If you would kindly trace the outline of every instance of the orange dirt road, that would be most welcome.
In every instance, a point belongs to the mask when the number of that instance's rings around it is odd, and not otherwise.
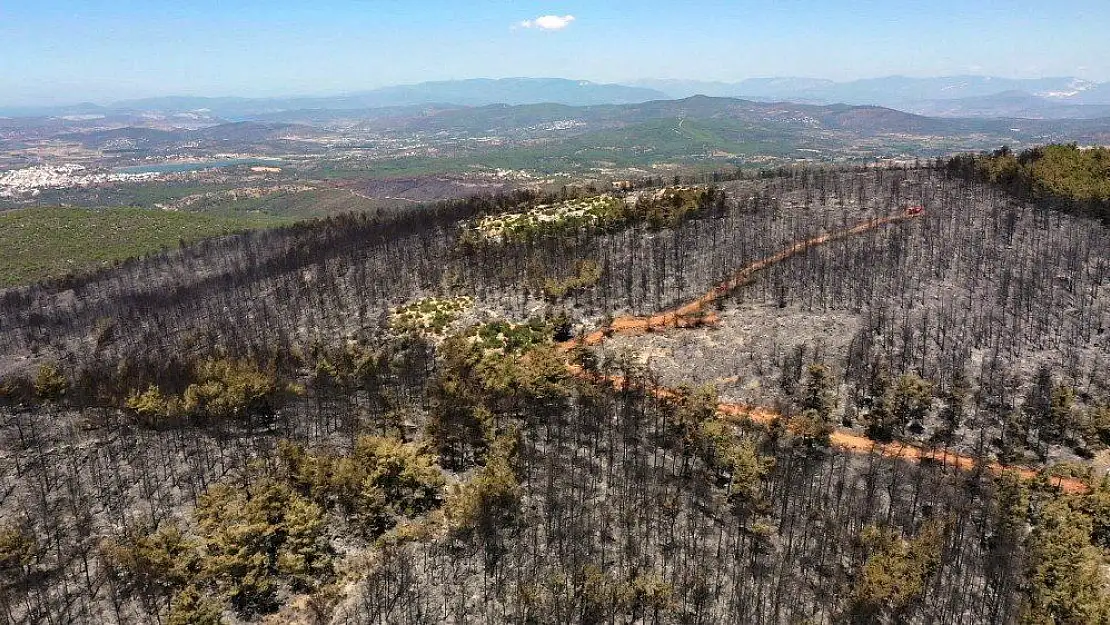
[[[929,461],[963,470],[972,470],[977,464],[973,458],[944,450],[934,450],[899,442],[881,443],[845,430],[835,430],[830,436],[830,446],[847,452],[864,454],[877,453],[883,456],[913,462]],[[718,407],[719,415],[729,421],[748,420],[758,423],[769,423],[784,416],[768,409],[734,404],[721,403]],[[1030,480],[1039,475],[1037,471],[1028,467],[1006,466],[996,463],[990,463],[985,466],[992,474],[999,475],[1007,471],[1015,472],[1024,479]],[[1086,492],[1089,488],[1083,481],[1071,478],[1055,478],[1051,482],[1065,492],[1076,493]]]
[[[605,327],[585,336],[562,343],[561,348],[568,350],[581,344],[593,346],[602,343],[607,336],[616,333],[641,333],[655,328],[678,327],[688,327],[716,323],[716,315],[705,315],[705,309],[719,299],[748,282],[756,273],[815,247],[854,236],[887,225],[918,218],[921,214],[907,214],[871,219],[850,228],[832,232],[793,244],[777,253],[754,262],[738,270],[729,278],[702,296],[680,307],[649,316],[626,316],[618,317]]]
[[[900,215],[871,219],[850,228],[829,233],[796,243],[775,254],[752,263],[736,271],[730,278],[699,298],[680,307],[649,316],[621,316],[606,327],[587,335],[559,344],[560,349],[567,351],[582,345],[597,346],[613,333],[640,333],[656,328],[697,326],[716,322],[716,316],[703,314],[706,308],[725,295],[748,282],[759,271],[820,245],[858,235],[883,226],[918,218],[923,213],[907,213]],[[942,450],[937,451],[903,443],[881,443],[845,430],[835,430],[830,437],[830,445],[834,448],[853,453],[867,454],[874,453],[911,462],[930,461],[963,470],[970,470],[977,464],[973,458]],[[786,416],[763,407],[723,403],[717,406],[718,416],[732,422],[744,420],[767,425]],[[576,376],[596,381],[603,380],[620,390],[628,383],[622,376],[596,376],[572,364],[569,369]],[[995,475],[1012,470],[1025,479],[1032,479],[1038,475],[1036,470],[1026,467],[1006,467],[992,462],[985,467]],[[1052,482],[1064,491],[1074,493],[1086,492],[1089,488],[1083,481],[1071,478],[1057,478]],[[679,396],[678,390],[662,387],[651,390],[660,399],[672,399]]]
[[[972,470],[977,465],[974,458],[945,450],[936,450],[899,442],[881,443],[845,430],[834,430],[830,437],[830,446],[835,449],[858,454],[876,453],[884,457],[913,462],[929,461],[961,470]],[[768,425],[777,420],[789,423],[789,419],[784,415],[768,408],[734,403],[718,403],[717,408],[718,417],[731,423],[742,424],[746,422]],[[607,383],[618,390],[628,388],[628,382],[623,376],[590,374],[577,365],[568,365],[570,372],[577,377],[591,381]],[[989,463],[984,467],[996,476],[1011,471],[1026,480],[1033,480],[1039,473],[1033,468],[1017,466],[1006,466],[996,463]],[[1067,493],[1083,493],[1089,490],[1088,485],[1079,479],[1056,477],[1051,483]],[[656,399],[671,400],[681,397],[682,391],[666,387],[653,387],[650,392]]]

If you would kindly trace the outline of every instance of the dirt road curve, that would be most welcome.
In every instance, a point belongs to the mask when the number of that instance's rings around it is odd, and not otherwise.
[[[655,328],[688,327],[714,322],[715,316],[704,314],[705,309],[719,299],[748,282],[759,271],[820,245],[858,235],[880,227],[921,217],[921,213],[906,214],[868,220],[853,227],[829,233],[796,243],[777,253],[750,264],[735,272],[730,278],[699,298],[680,307],[650,316],[626,316],[615,319],[610,325],[587,335],[559,344],[560,349],[568,351],[581,345],[598,345],[614,333],[641,333]],[[941,450],[932,450],[903,443],[881,443],[846,430],[835,430],[830,437],[830,445],[834,448],[854,453],[868,454],[875,453],[912,462],[930,461],[963,470],[970,470],[976,465],[973,458]],[[786,416],[766,408],[738,404],[720,403],[716,409],[720,417],[730,421],[743,420],[766,424]],[[993,463],[986,466],[993,474],[1001,474],[1004,470],[1015,471],[1024,479],[1031,479],[1037,476],[1037,471],[1027,467],[1006,467]],[[1053,483],[1066,492],[1085,492],[1088,488],[1082,481],[1068,478],[1055,478]],[[663,387],[652,390],[654,396],[665,399],[678,397],[679,391]],[[627,382],[621,376],[605,376],[603,380],[617,388],[623,388]],[[577,376],[600,382],[599,377],[583,371],[580,367],[570,366],[571,372]]]
[[[570,349],[580,344],[595,345],[602,343],[608,335],[615,333],[637,333],[656,328],[696,326],[715,322],[715,316],[703,316],[706,308],[732,291],[748,282],[756,273],[815,247],[861,234],[883,226],[918,218],[922,215],[918,213],[892,216],[868,220],[850,228],[829,233],[796,243],[777,253],[754,262],[738,270],[728,279],[715,287],[704,295],[680,307],[649,316],[625,316],[617,318],[609,325],[583,337],[562,343],[563,349]]]

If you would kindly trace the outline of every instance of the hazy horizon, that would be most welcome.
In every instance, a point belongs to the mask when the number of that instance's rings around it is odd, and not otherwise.
[[[799,80],[832,81],[833,79],[817,76],[776,76],[753,76],[732,80],[717,80],[670,76],[666,77],[643,77],[625,80],[609,81],[590,80],[573,76],[476,76],[437,80],[404,82],[363,88],[354,88],[315,92],[279,92],[263,95],[247,95],[236,93],[216,93],[169,91],[128,97],[108,98],[64,99],[52,102],[10,103],[0,100],[0,107],[15,108],[42,108],[76,106],[87,104],[106,106],[133,101],[169,98],[234,99],[285,99],[342,97],[396,87],[417,86],[432,83],[460,82],[478,80],[555,80],[586,81],[597,85],[640,86],[653,82],[696,82],[726,84],[736,84],[751,80]],[[879,76],[870,76],[834,82],[841,84],[860,81],[905,78],[918,79],[967,78],[987,78],[1008,80],[1087,79],[1073,75],[1010,76],[975,74],[924,75],[890,74]],[[1110,82],[1092,80],[1090,82]]]
[[[769,6],[759,3],[694,0],[679,7],[657,0],[599,5],[583,2],[476,3],[463,7],[439,0],[408,5],[376,1],[326,0],[308,5],[290,0],[243,0],[230,7],[212,0],[178,3],[106,0],[93,7],[79,0],[45,0],[0,8],[0,58],[7,59],[0,80],[0,106],[42,106],[114,101],[170,95],[224,97],[324,96],[365,91],[386,86],[481,77],[562,77],[623,85],[648,78],[734,82],[753,77],[807,76],[843,81],[897,75],[916,77],[979,75],[1006,78],[1073,77],[1101,82],[1110,80],[1110,14],[1103,1],[1068,0],[1048,5],[1027,0],[969,5],[950,0],[929,3],[853,1],[833,5],[815,0],[798,0]]]
[[[26,110],[77,107],[89,103],[97,107],[110,107],[114,104],[136,101],[175,98],[190,98],[214,100],[267,100],[339,98],[377,90],[401,87],[417,87],[422,84],[460,82],[482,80],[566,80],[576,82],[584,81],[599,85],[618,85],[622,87],[642,87],[646,89],[656,89],[647,83],[660,82],[697,82],[725,84],[736,84],[751,80],[795,80],[834,81],[817,75],[757,75],[736,80],[715,80],[673,77],[660,78],[652,77],[613,81],[599,81],[573,77],[558,77],[554,75],[505,75],[501,77],[489,77],[485,74],[473,77],[384,84],[369,88],[357,88],[316,92],[279,92],[255,95],[236,93],[216,93],[169,91],[136,95],[127,98],[73,99],[43,102],[16,102],[10,103],[0,100],[0,109]],[[1082,78],[1077,75],[1031,75],[1027,77],[1007,77],[1003,75],[973,74],[961,74],[915,75],[909,74],[888,74],[834,82],[841,84],[862,81],[906,78],[923,80],[938,79],[979,78],[1006,80],[1058,80],[1067,79],[1088,80],[1096,83],[1109,81],[1096,81]],[[743,94],[731,95],[711,95],[716,98],[743,98]]]

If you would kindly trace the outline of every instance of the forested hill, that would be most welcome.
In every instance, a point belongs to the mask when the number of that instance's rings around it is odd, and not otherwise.
[[[1096,220],[1021,202],[1003,189],[936,162],[914,167],[804,168],[664,181],[479,198],[371,216],[351,215],[203,241],[88,274],[0,292],[0,623],[458,623],[1069,624],[1110,622],[1110,590],[1104,572],[1110,548],[1110,486],[1104,478],[1110,434],[1110,291],[1110,232]]]
[[[1016,154],[1005,148],[986,155],[955,157],[948,166],[955,171],[1005,187],[1017,197],[1061,209],[1094,216],[1110,223],[1110,147],[1081,148],[1073,145],[1054,145],[1026,150]]]

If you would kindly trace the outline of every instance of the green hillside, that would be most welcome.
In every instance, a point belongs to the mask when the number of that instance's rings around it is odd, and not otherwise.
[[[648,121],[621,129],[596,132],[569,141],[563,149],[580,157],[589,155],[616,160],[625,164],[645,164],[662,159],[687,159],[695,155],[700,158],[712,158],[747,157],[761,154],[781,156],[791,154],[795,149],[796,137],[790,132],[736,119],[685,119],[674,118]]]
[[[128,208],[94,209],[72,208],[29,208],[0,213],[0,287],[8,287],[89,270],[121,260],[154,252],[186,242],[243,230],[278,225],[289,222],[286,218],[252,215],[230,217],[181,212],[156,211]]]
[[[1104,147],[1086,149],[1073,145],[1051,145],[1024,151],[1016,154],[1006,148],[984,155],[955,157],[949,163],[949,168],[982,180],[1003,185],[1019,197],[1048,204],[1055,208],[1092,215],[1110,221],[1110,150]]]
[[[735,164],[735,160],[759,157],[794,158],[805,154],[798,149],[830,150],[839,147],[838,141],[811,130],[725,118],[693,119],[675,117],[633,123],[620,128],[599,130],[541,145],[517,146],[486,153],[448,157],[416,157],[374,162],[372,176],[382,177],[468,171],[477,167],[492,168],[526,169],[552,173],[577,172],[596,167],[646,167],[658,164],[677,163],[689,166],[710,163],[717,167]],[[338,170],[323,172],[330,177],[351,176],[357,172]]]

